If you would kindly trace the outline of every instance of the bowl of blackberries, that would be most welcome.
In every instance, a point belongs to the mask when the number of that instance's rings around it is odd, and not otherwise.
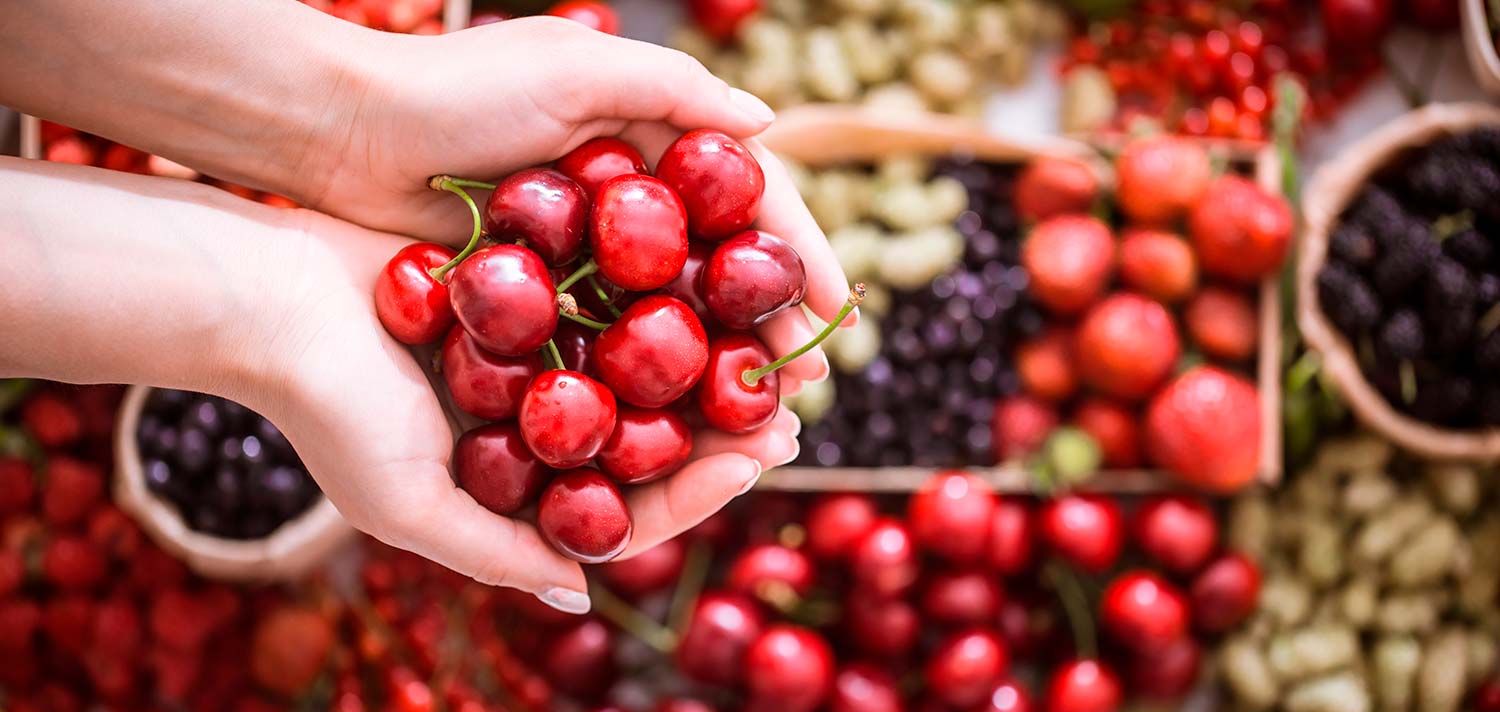
[[[1500,109],[1476,104],[1432,105],[1407,114],[1349,148],[1314,177],[1305,193],[1304,212],[1307,223],[1298,268],[1298,323],[1308,343],[1320,352],[1325,367],[1363,421],[1401,446],[1435,458],[1500,459]]]
[[[289,441],[269,420],[241,405],[219,397],[184,391],[136,386],[127,391],[118,422],[115,488],[117,502],[162,546],[204,576],[230,580],[265,580],[294,578],[322,561],[353,533],[307,472]]]

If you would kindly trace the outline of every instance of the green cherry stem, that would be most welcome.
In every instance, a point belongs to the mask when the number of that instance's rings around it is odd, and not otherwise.
[[[1074,638],[1075,650],[1081,658],[1087,659],[1096,657],[1098,652],[1097,635],[1086,595],[1076,577],[1056,561],[1049,561],[1044,567],[1043,574],[1052,584],[1062,605]]]
[[[545,345],[544,357],[548,364],[550,369],[560,370],[565,369],[565,366],[558,348],[555,343],[555,339],[549,339]]]
[[[741,379],[745,385],[755,387],[761,379],[816,347],[834,333],[834,332],[850,313],[862,303],[866,293],[866,289],[864,283],[856,283],[851,290],[848,299],[834,321],[827,324],[823,330],[810,341],[797,349],[764,366],[743,372]]]
[[[579,267],[565,279],[556,285],[556,293],[560,294],[581,280],[597,272],[598,266],[596,262],[591,259]]]
[[[560,316],[596,330],[602,331],[610,326],[610,324],[599,322],[579,314],[576,298],[565,292],[557,295],[557,301]]]
[[[613,301],[606,293],[593,274],[587,276],[588,283],[592,288],[596,295],[615,318],[622,317],[622,312],[611,302]]]
[[[445,174],[432,177],[429,181],[429,187],[434,190],[440,190],[453,193],[462,199],[470,209],[473,222],[472,233],[468,243],[463,250],[447,263],[436,269],[431,271],[433,278],[441,284],[444,280],[446,274],[470,255],[478,248],[480,241],[482,221],[478,207],[472,197],[462,189],[460,182]]]
[[[490,190],[496,189],[496,185],[490,183],[468,179],[462,179],[449,177],[450,181],[457,187]]]

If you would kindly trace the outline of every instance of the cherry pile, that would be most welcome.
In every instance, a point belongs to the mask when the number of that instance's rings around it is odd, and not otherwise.
[[[759,211],[765,176],[747,148],[719,131],[697,130],[685,134],[665,150],[651,176],[638,150],[616,138],[593,139],[557,160],[553,167],[524,169],[495,184],[437,176],[430,186],[458,194],[472,210],[475,229],[461,254],[435,244],[415,243],[399,251],[379,274],[374,295],[378,316],[391,335],[410,346],[442,340],[440,370],[455,407],[489,423],[469,430],[457,442],[453,467],[459,485],[496,514],[513,514],[540,498],[535,521],[545,538],[562,554],[584,562],[602,562],[619,554],[629,542],[633,524],[620,487],[645,483],[670,475],[685,463],[693,448],[689,419],[728,433],[749,433],[769,423],[779,410],[779,368],[828,336],[864,296],[857,284],[840,317],[805,347],[778,359],[750,330],[801,302],[807,285],[802,261],[789,242],[750,227]],[[491,189],[482,211],[464,188]],[[481,232],[489,234],[490,244],[480,247]]]
[[[564,0],[548,8],[544,14],[570,19],[597,31],[618,36],[620,24],[617,13],[609,3],[598,0]],[[516,17],[509,7],[490,8],[491,3],[477,3],[469,23],[470,27],[491,24]]]

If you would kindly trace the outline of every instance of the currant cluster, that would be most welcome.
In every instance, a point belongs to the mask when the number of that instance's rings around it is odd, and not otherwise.
[[[693,448],[688,415],[726,433],[749,433],[769,423],[779,409],[779,368],[826,338],[863,296],[857,286],[839,318],[806,346],[778,359],[750,330],[801,302],[807,285],[802,261],[789,242],[749,227],[758,213],[765,180],[760,166],[744,146],[717,130],[695,130],[669,145],[650,176],[639,151],[618,139],[600,138],[585,143],[547,168],[524,169],[494,185],[439,176],[430,185],[458,194],[471,208],[475,224],[469,245],[460,253],[422,242],[405,247],[384,267],[375,286],[376,311],[388,331],[405,344],[424,344],[442,338],[441,372],[456,407],[489,423],[466,432],[455,447],[454,468],[458,483],[488,509],[511,515],[541,495],[536,523],[556,550],[583,562],[600,562],[616,556],[629,541],[633,523],[618,485],[642,484],[669,475],[683,465]],[[482,211],[464,189],[470,187],[492,190]],[[497,242],[480,248],[481,231]]]

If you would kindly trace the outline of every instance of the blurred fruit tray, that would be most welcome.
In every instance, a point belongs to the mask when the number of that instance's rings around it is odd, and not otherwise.
[[[982,127],[966,119],[936,114],[878,115],[853,106],[808,105],[779,112],[777,121],[761,138],[774,152],[812,167],[871,162],[890,155],[913,154],[934,156],[967,155],[988,163],[1020,163],[1041,155],[1075,158],[1094,166],[1104,185],[1112,184],[1107,168],[1090,146],[1067,138],[1043,138],[1023,143],[985,132]],[[1259,351],[1254,361],[1261,413],[1261,465],[1258,481],[1274,486],[1281,477],[1281,292],[1279,278],[1273,277],[1261,283],[1258,298]],[[905,492],[916,490],[932,473],[952,468],[913,467],[861,468],[796,466],[779,468],[759,482],[760,489],[791,491],[836,491]],[[1281,161],[1273,146],[1252,147],[1244,142],[1206,140],[1211,152],[1240,165],[1250,164],[1257,182],[1279,195]],[[1153,469],[1103,470],[1080,489],[1114,493],[1142,493],[1183,488],[1170,474]],[[962,468],[987,480],[999,492],[1027,492],[1034,489],[1032,476],[1018,463],[1007,463],[991,468]]]

